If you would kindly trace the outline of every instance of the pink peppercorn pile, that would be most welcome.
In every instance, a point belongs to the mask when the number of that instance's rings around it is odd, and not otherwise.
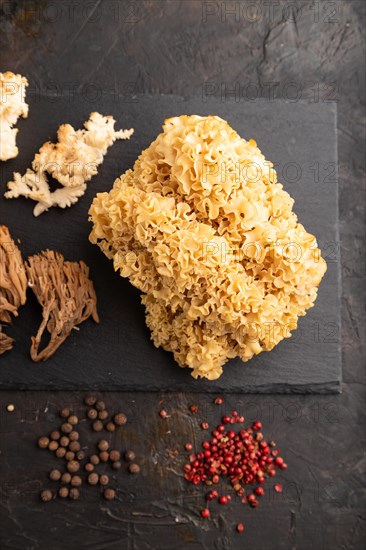
[[[232,411],[231,415],[224,415],[221,423],[212,432],[212,437],[202,442],[202,451],[189,455],[189,463],[184,464],[184,478],[195,485],[202,483],[209,485],[216,484],[224,477],[228,478],[236,494],[242,498],[242,502],[248,504],[255,509],[259,504],[258,497],[264,496],[264,490],[261,486],[267,477],[272,477],[276,475],[276,469],[286,469],[287,465],[279,455],[279,450],[274,448],[275,442],[266,443],[261,432],[262,424],[258,421],[254,422],[250,428],[234,431],[234,424],[244,423],[244,417],[240,416],[236,411]],[[218,491],[212,490],[205,496],[208,501],[218,498],[219,504],[227,504],[231,497],[227,495],[219,496]],[[248,486],[256,486],[247,493]],[[282,487],[278,484],[276,490],[282,490]]]

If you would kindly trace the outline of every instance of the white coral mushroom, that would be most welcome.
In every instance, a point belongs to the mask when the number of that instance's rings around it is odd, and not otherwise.
[[[9,71],[5,73],[0,73],[0,160],[4,161],[16,157],[19,151],[16,145],[16,137],[18,132],[18,128],[13,128],[20,116],[26,118],[28,115],[28,106],[25,100],[25,90],[28,85],[27,79],[19,74],[15,74]]]

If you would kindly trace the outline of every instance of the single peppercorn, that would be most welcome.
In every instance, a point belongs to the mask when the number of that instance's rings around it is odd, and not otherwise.
[[[129,450],[125,452],[124,456],[125,460],[130,462],[134,460],[136,457],[135,453],[131,450]]]
[[[79,451],[81,447],[79,442],[77,441],[71,441],[69,445],[69,447],[70,451],[77,452]]]
[[[197,404],[194,404],[190,405],[189,409],[192,414],[196,414],[198,411],[198,406]]]
[[[61,487],[58,492],[59,496],[62,498],[66,498],[69,494],[69,489],[66,487]]]
[[[98,411],[96,409],[92,408],[88,410],[87,415],[88,418],[94,420],[98,417]]]
[[[98,442],[98,447],[100,451],[106,451],[109,449],[109,445],[110,446],[108,441],[104,439],[103,439]]]
[[[140,472],[140,468],[137,464],[133,463],[131,464],[130,464],[128,468],[130,473],[133,474],[138,474]]]
[[[114,462],[119,461],[121,457],[121,453],[117,450],[111,450],[109,454],[109,457],[112,462]]]
[[[79,462],[75,461],[76,460],[72,460],[68,462],[66,467],[69,472],[71,473],[75,473],[80,469],[80,465]]]
[[[68,472],[66,472],[62,474],[61,478],[61,482],[64,483],[68,483],[66,484],[70,483],[71,479],[71,474]]]
[[[66,422],[61,425],[61,431],[66,434],[68,434],[73,430],[73,426],[68,422]]]
[[[67,451],[66,450],[64,447],[58,447],[55,452],[55,453],[58,458],[62,458],[65,457]]]
[[[220,405],[224,403],[224,399],[221,397],[217,397],[214,401],[214,402],[216,405]]]
[[[243,523],[239,523],[236,525],[236,529],[238,533],[242,533],[244,531],[244,527]]]
[[[104,474],[99,477],[99,481],[100,485],[104,486],[108,485],[109,481],[109,476]]]
[[[49,474],[49,478],[53,481],[59,481],[61,477],[61,472],[57,469],[53,469]]]
[[[75,453],[71,451],[67,451],[65,455],[65,459],[68,461],[70,461],[74,460],[75,456]]]
[[[112,463],[112,468],[116,470],[118,470],[122,467],[122,463],[120,461],[116,461]]]
[[[187,451],[191,451],[193,447],[191,443],[186,443],[185,446],[185,450]]]
[[[99,464],[100,460],[98,456],[99,455],[94,454],[92,455],[91,455],[89,459],[90,463],[93,463],[91,464],[95,465]]]
[[[90,485],[96,485],[98,483],[99,479],[99,475],[96,473],[90,473],[88,476],[87,480]]]
[[[95,409],[96,407],[97,411],[100,411],[105,410],[106,406],[104,401],[100,400],[98,400],[95,405]]]
[[[99,453],[99,457],[102,462],[107,462],[109,459],[109,453],[106,451],[102,451]]]
[[[62,418],[68,418],[70,416],[70,412],[71,412],[69,408],[65,407],[66,408],[61,409],[59,413]]]
[[[227,496],[221,496],[219,499],[219,503],[223,505],[226,505],[227,504],[229,500]]]
[[[274,489],[277,493],[281,493],[283,489],[282,485],[280,484],[276,484],[274,485]]]
[[[117,426],[121,426],[127,423],[127,418],[125,414],[120,412],[121,413],[117,413],[114,417],[114,422]]]
[[[106,488],[103,494],[103,495],[106,500],[110,500],[114,499],[116,495],[115,490],[111,488]]]
[[[209,424],[207,422],[203,422],[201,423],[201,427],[203,430],[207,430],[209,428]]]
[[[81,450],[80,451],[76,453],[78,454],[76,456],[77,460],[81,461],[84,460],[85,456],[85,452]]]
[[[58,442],[53,440],[52,442],[51,440],[48,446],[48,449],[52,451],[56,451],[57,448],[58,450],[59,444]]]
[[[43,502],[47,502],[53,499],[53,493],[49,490],[44,490],[40,492],[40,497]]]
[[[80,494],[79,490],[75,487],[74,487],[70,489],[69,496],[72,500],[77,500],[79,498]]]
[[[204,518],[209,518],[210,516],[210,510],[206,508],[204,509],[202,509],[200,513],[201,513],[201,517]]]
[[[50,439],[53,440],[59,440],[61,436],[59,431],[52,431],[50,435]]]
[[[72,415],[68,417],[67,422],[73,426],[76,426],[78,424],[79,420],[77,416],[76,415]]]
[[[164,419],[168,416],[168,415],[166,410],[162,409],[161,411],[160,409],[159,416]]]
[[[107,410],[103,410],[98,412],[98,418],[101,420],[106,420],[109,416],[109,414]]]
[[[82,478],[80,476],[76,475],[74,476],[72,476],[71,481],[72,482],[70,482],[73,487],[78,487],[82,485]]]
[[[96,403],[97,399],[95,396],[91,395],[86,395],[84,399],[84,403],[89,406],[93,406]]]
[[[63,447],[68,447],[68,446],[70,442],[70,441],[69,437],[65,436],[62,436],[60,439],[60,445]]]
[[[85,470],[90,473],[94,471],[95,467],[92,463],[88,463],[86,464],[85,465]]]
[[[93,430],[97,432],[102,431],[103,427],[103,423],[99,420],[96,420],[92,425]]]
[[[78,441],[79,439],[79,432],[72,430],[74,431],[70,432],[69,436],[68,436],[71,442],[72,441]]]
[[[115,426],[114,422],[111,421],[107,423],[105,427],[108,432],[114,432],[116,428],[116,424]]]
[[[38,444],[39,448],[40,448],[44,449],[48,447],[50,441],[48,437],[44,436],[38,439]]]

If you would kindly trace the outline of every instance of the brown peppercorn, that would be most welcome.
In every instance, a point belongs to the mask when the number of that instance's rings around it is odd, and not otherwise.
[[[68,471],[71,473],[75,473],[79,470],[80,466],[79,462],[75,461],[76,460],[72,460],[68,462],[67,466],[66,466]]]
[[[49,478],[54,481],[59,481],[61,477],[61,472],[57,469],[53,469],[49,474]]]
[[[96,403],[97,399],[95,396],[91,395],[86,395],[84,399],[84,403],[89,406],[93,406]]]
[[[80,460],[84,460],[85,456],[85,452],[81,450],[80,451],[76,453],[78,454],[76,456],[77,460],[82,461]]]
[[[49,443],[50,442],[48,437],[44,436],[38,439],[38,447],[44,449],[48,447]]]
[[[93,463],[91,464],[95,465],[99,464],[100,460],[98,456],[99,455],[94,454],[92,455],[91,455],[89,459],[90,463]]]
[[[92,425],[93,430],[97,432],[101,431],[103,428],[103,424],[100,420],[96,420]]]
[[[62,474],[61,478],[61,482],[64,483],[68,483],[66,484],[70,483],[71,479],[71,474],[68,472],[66,472]]]
[[[40,497],[43,502],[47,502],[53,499],[53,493],[49,490],[44,490],[40,492]]]
[[[80,494],[79,490],[75,487],[74,487],[70,489],[69,496],[72,500],[77,500],[79,498]]]
[[[79,442],[77,441],[71,441],[69,445],[69,447],[70,451],[77,452],[79,451],[81,447]]]
[[[129,450],[125,452],[124,457],[126,461],[132,462],[136,457],[135,453],[131,450]]]
[[[113,462],[119,461],[121,457],[121,453],[117,450],[111,450],[109,454],[110,460]]]
[[[95,409],[96,407],[97,411],[101,411],[105,409],[106,407],[105,402],[101,400],[98,400],[95,405]]]
[[[62,498],[66,498],[69,494],[69,489],[66,487],[61,487],[58,492],[59,496]]]
[[[75,441],[79,440],[79,434],[78,432],[73,430],[74,431],[70,432],[69,436],[68,436],[70,440],[71,441]]]
[[[68,461],[70,461],[74,460],[75,456],[75,453],[71,451],[67,451],[65,455],[65,459]]]
[[[76,475],[71,477],[71,485],[75,487],[78,487],[82,485],[82,478],[80,476]]]
[[[107,451],[109,448],[109,442],[106,440],[103,439],[98,442],[98,447],[100,451]]]
[[[69,424],[71,424],[73,426],[77,425],[79,421],[77,416],[76,415],[73,415],[69,416],[67,420]]]
[[[70,441],[69,437],[65,436],[62,436],[60,440],[60,445],[63,447],[68,447],[68,446],[70,442]]]
[[[105,420],[107,419],[109,415],[108,411],[104,410],[98,412],[98,418],[101,420]]]
[[[60,433],[61,432],[56,431],[52,431],[50,435],[50,439],[53,440],[59,440],[61,436]]]
[[[64,447],[58,447],[55,452],[55,453],[58,458],[62,458],[65,457],[67,451],[66,450]]]
[[[110,488],[106,488],[104,491],[103,495],[106,500],[111,500],[115,498],[116,494],[114,489]]]
[[[121,426],[127,423],[127,418],[124,413],[117,413],[114,417],[114,421],[117,426]]]
[[[59,447],[59,443],[56,441],[50,441],[49,446],[48,444],[48,449],[52,451],[57,451],[55,450]]]
[[[73,426],[70,423],[66,422],[61,425],[61,431],[66,434],[68,434],[73,430]]]
[[[112,468],[116,470],[118,470],[122,467],[122,463],[120,461],[116,461],[112,463]]]
[[[62,418],[66,418],[69,417],[70,413],[71,412],[69,408],[65,407],[66,408],[61,409],[59,413]]]
[[[99,453],[99,457],[102,462],[107,462],[109,459],[109,453],[107,451],[103,451]]]
[[[107,423],[105,427],[108,432],[114,432],[116,428],[116,425],[111,421]]]
[[[130,473],[133,474],[138,474],[140,472],[140,468],[137,464],[133,463],[131,464],[130,464],[128,468]]]
[[[98,411],[96,409],[92,408],[88,410],[87,415],[88,418],[93,420],[97,418],[98,416]]]
[[[104,474],[99,477],[99,481],[100,485],[104,485],[102,486],[108,485],[109,481],[109,479],[108,475]]]
[[[85,465],[85,470],[90,473],[94,471],[95,467],[92,463],[88,463],[86,464]]]
[[[87,479],[88,479],[88,483],[91,485],[96,485],[98,483],[99,479],[99,477],[97,473],[90,473]]]

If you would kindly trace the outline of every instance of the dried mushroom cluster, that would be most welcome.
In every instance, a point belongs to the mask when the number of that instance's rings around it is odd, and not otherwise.
[[[36,336],[32,338],[32,344],[30,352],[32,360],[36,362],[48,359],[52,355],[71,333],[72,329],[84,321],[90,316],[98,323],[99,319],[96,308],[96,296],[93,285],[89,277],[89,269],[84,262],[66,262],[60,253],[48,250],[36,255],[29,257],[26,266],[29,284],[43,309],[43,319]],[[39,348],[43,333],[47,329],[50,334],[49,343],[39,352]]]
[[[28,106],[25,100],[25,91],[28,84],[27,79],[19,74],[15,74],[9,71],[4,73],[0,73],[0,160],[4,161],[18,156],[18,148],[16,145],[16,137],[19,129],[13,128],[20,116],[27,118],[28,114]]]
[[[70,334],[73,328],[80,324],[90,316],[98,323],[99,319],[96,307],[97,300],[93,284],[89,277],[89,267],[83,262],[66,262],[60,253],[48,250],[32,256],[24,263],[19,250],[10,235],[8,228],[0,225],[0,355],[12,348],[14,340],[2,332],[2,323],[11,323],[11,315],[17,316],[19,306],[25,304],[27,285],[31,288],[43,309],[42,316],[42,321],[36,336],[32,338],[30,353],[32,360],[37,362],[46,360],[53,355],[58,348]],[[50,334],[50,339],[47,345],[39,352],[43,332],[47,329]]]
[[[90,218],[94,225],[90,237],[113,262],[115,270],[143,292],[142,301],[146,309],[146,319],[154,344],[172,352],[180,366],[190,366],[193,377],[218,378],[226,361],[236,356],[247,362],[255,354],[271,349],[296,329],[298,320],[313,305],[317,295],[317,288],[326,270],[326,264],[319,251],[315,237],[305,231],[292,209],[294,202],[277,179],[272,163],[267,162],[254,140],[244,140],[220,117],[181,116],[166,120],[161,134],[138,158],[134,166],[115,181],[113,189],[108,193],[98,193],[90,209]]]
[[[112,116],[104,116],[95,112],[90,114],[89,120],[84,123],[85,129],[76,130],[69,124],[62,124],[57,131],[58,140],[56,144],[49,142],[45,143],[36,155],[32,163],[32,169],[28,169],[23,176],[19,173],[13,173],[14,180],[8,183],[8,190],[4,196],[9,199],[23,196],[37,202],[33,211],[34,215],[38,216],[51,207],[56,206],[63,208],[68,207],[75,203],[86,192],[86,184],[97,172],[97,168],[102,162],[108,148],[118,139],[129,139],[133,133],[133,129],[116,131],[114,127],[115,121]],[[52,192],[47,179],[47,174],[57,180],[62,187]]]
[[[18,308],[26,302],[27,279],[21,253],[10,235],[8,228],[3,225],[0,228],[0,355],[9,350],[12,349],[14,340],[2,331],[2,323],[11,323],[11,315],[18,316]]]

